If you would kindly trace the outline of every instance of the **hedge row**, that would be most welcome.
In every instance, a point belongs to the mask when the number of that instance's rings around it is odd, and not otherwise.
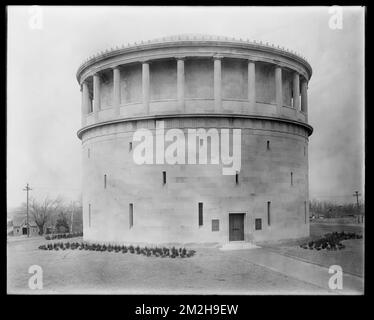
[[[345,247],[341,242],[341,241],[351,239],[362,239],[362,235],[353,233],[347,233],[343,232],[335,232],[326,234],[320,239],[306,243],[300,245],[301,248],[313,250],[314,249],[319,250],[323,249],[330,250],[340,250],[345,248]]]
[[[46,241],[47,240],[62,239],[72,238],[75,237],[79,237],[83,236],[83,232],[79,232],[77,233],[72,233],[56,234],[52,234],[45,236]]]
[[[44,250],[68,250],[66,249],[75,250],[86,250],[93,251],[122,253],[141,254],[145,256],[152,256],[166,258],[164,257],[175,258],[186,258],[191,257],[195,254],[195,250],[188,250],[185,248],[178,248],[156,247],[152,248],[135,246],[131,245],[130,246],[120,245],[91,244],[82,242],[78,243],[78,242],[67,243],[60,242],[58,243],[51,243],[39,246],[39,249]]]

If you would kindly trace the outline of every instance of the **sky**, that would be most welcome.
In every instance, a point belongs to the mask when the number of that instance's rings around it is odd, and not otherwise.
[[[81,124],[81,93],[76,78],[76,72],[81,63],[91,55],[114,46],[178,34],[195,33],[227,36],[273,43],[301,53],[314,68],[308,91],[309,124],[315,129],[309,140],[309,175],[310,199],[314,199],[345,203],[354,202],[353,191],[358,190],[363,195],[364,172],[364,9],[359,7],[342,7],[341,25],[334,29],[329,27],[335,20],[328,7],[149,7],[47,7],[9,6],[7,10],[8,18],[7,59],[7,204],[10,209],[16,207],[26,200],[25,184],[29,183],[31,188],[30,195],[36,198],[61,196],[68,200],[78,200],[81,194],[81,143],[76,134]]]

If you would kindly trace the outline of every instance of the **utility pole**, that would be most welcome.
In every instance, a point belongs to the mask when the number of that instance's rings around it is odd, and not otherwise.
[[[27,237],[29,237],[29,191],[32,190],[29,186],[28,182],[26,186],[23,190],[27,192]]]
[[[74,211],[74,204],[72,201],[71,206],[71,223],[70,232],[72,235],[73,231],[73,227]]]
[[[357,207],[357,214],[358,214],[357,218],[359,223],[360,223],[360,215],[359,204],[359,200],[358,198],[360,195],[359,191],[354,191],[356,192],[352,195],[356,197]]]
[[[359,207],[359,201],[358,197],[362,195],[358,192],[360,191],[354,191],[356,192],[352,195],[356,197],[357,207],[358,209]]]

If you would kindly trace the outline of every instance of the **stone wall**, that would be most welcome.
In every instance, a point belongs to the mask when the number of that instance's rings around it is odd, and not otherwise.
[[[155,61],[150,64],[150,100],[176,99],[177,99],[177,75],[176,64],[175,60],[170,61],[166,60],[167,61]]]
[[[135,64],[124,67],[121,73],[120,83],[121,93],[121,104],[133,103],[142,101],[142,80],[141,65],[137,64]]]
[[[228,241],[228,221],[229,213],[245,213],[245,241],[252,241],[300,237],[309,235],[309,214],[305,210],[305,204],[308,200],[308,178],[307,153],[303,153],[308,143],[307,132],[303,127],[275,121],[247,119],[210,118],[205,119],[189,118],[165,120],[165,130],[172,128],[242,128],[242,165],[239,177],[239,184],[236,184],[235,175],[222,176],[221,165],[135,165],[129,145],[136,128],[147,128],[154,131],[155,120],[132,121],[105,126],[90,130],[83,135],[83,200],[84,236],[86,240],[105,241],[164,243],[171,242],[216,242],[223,243]],[[204,226],[198,226],[198,202],[204,203]],[[271,201],[271,226],[267,224],[267,201]],[[133,228],[129,227],[129,203],[133,204]],[[262,230],[254,230],[254,222],[256,218],[262,219]],[[219,219],[219,231],[212,231],[212,219]],[[167,183],[163,185],[162,176],[164,170],[167,174]],[[107,185],[104,189],[104,173],[107,177]],[[91,222],[89,222],[89,204],[91,208]],[[293,175],[293,186],[290,180],[291,171]],[[137,146],[133,141],[133,149]]]

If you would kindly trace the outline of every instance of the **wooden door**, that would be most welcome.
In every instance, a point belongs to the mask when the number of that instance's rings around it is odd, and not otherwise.
[[[244,239],[244,214],[242,213],[236,213],[234,214],[229,214],[229,241],[243,241]]]

